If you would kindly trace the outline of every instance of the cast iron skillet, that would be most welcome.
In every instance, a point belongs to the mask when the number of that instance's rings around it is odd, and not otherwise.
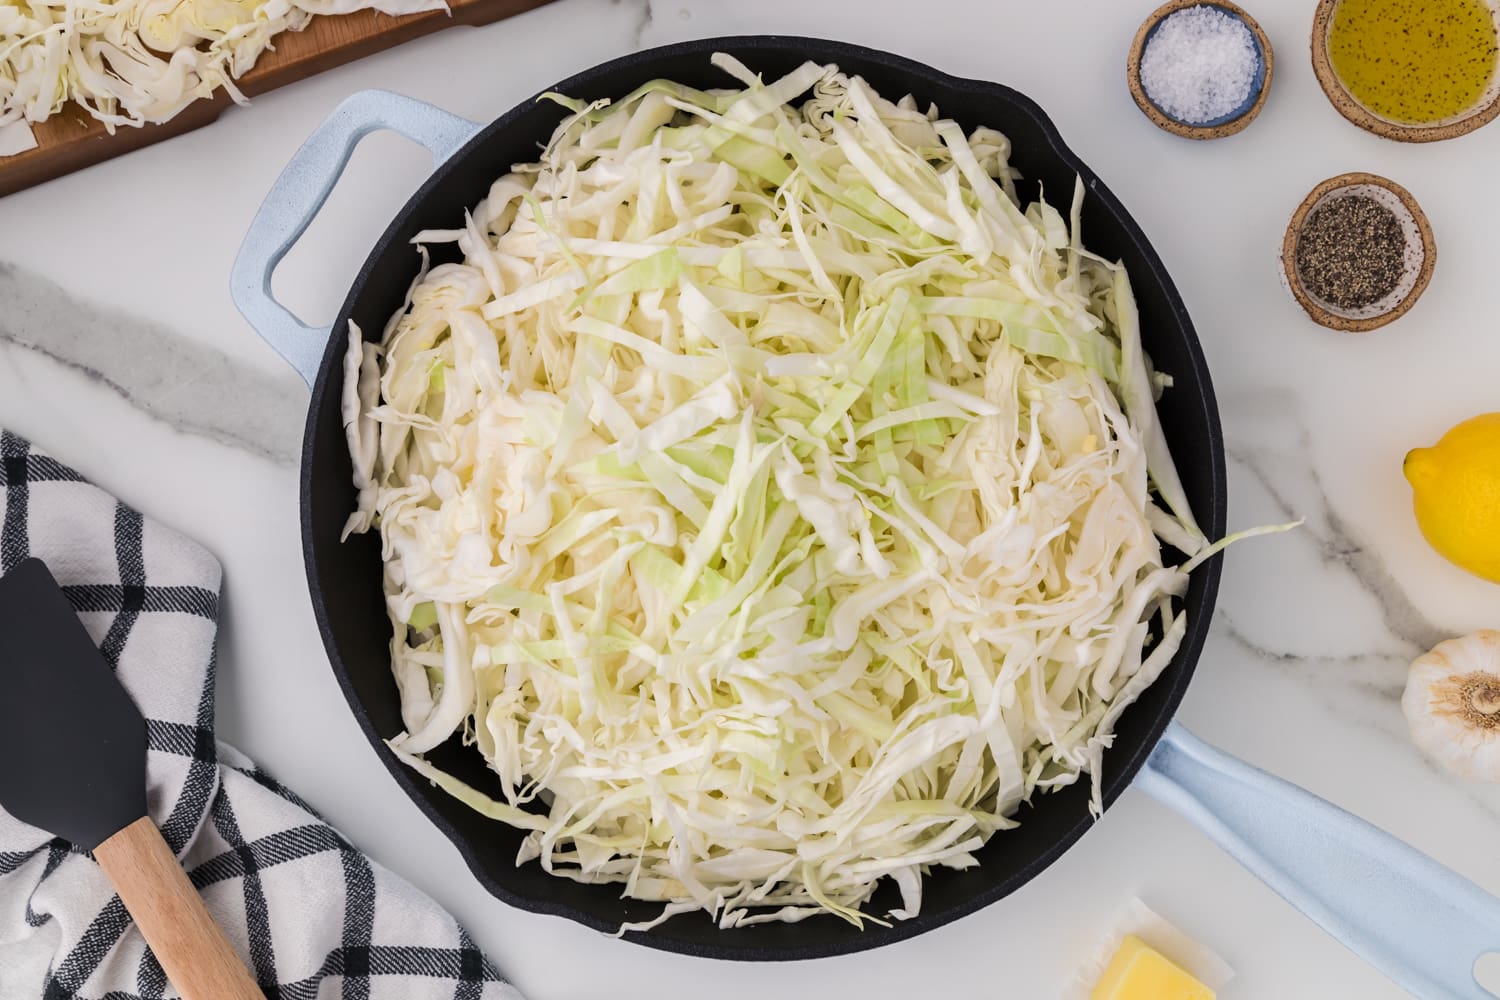
[[[604,932],[654,915],[659,907],[620,899],[617,886],[586,886],[545,874],[537,865],[514,866],[520,833],[473,812],[401,766],[382,743],[403,729],[390,670],[378,541],[372,534],[339,541],[356,496],[339,412],[348,322],[375,338],[398,307],[419,263],[409,240],[423,228],[452,228],[513,163],[532,160],[560,118],[556,105],[528,100],[485,127],[397,95],[371,90],[348,99],[295,156],[256,218],[235,265],[233,294],[244,315],[313,385],[302,462],[302,523],[307,575],[316,617],[336,676],[362,728],[394,778],[456,847],[485,888],[510,904],[567,917]],[[1217,558],[1196,571],[1185,599],[1190,624],[1179,653],[1154,686],[1124,715],[1105,761],[1104,798],[1110,804],[1145,766],[1141,784],[1189,814],[1268,882],[1401,982],[1477,988],[1467,970],[1485,947],[1500,944],[1500,902],[1395,841],[1303,792],[1206,747],[1170,722],[1203,647],[1220,575]],[[1091,250],[1124,261],[1132,277],[1148,352],[1176,381],[1161,403],[1160,415],[1195,511],[1207,532],[1218,538],[1226,524],[1225,462],[1218,416],[1206,363],[1182,300],[1142,231],[1094,172],[1069,150],[1046,115],[1027,97],[995,83],[958,79],[898,56],[841,43],[793,37],[738,37],[692,41],[628,55],[546,88],[584,99],[619,96],[658,76],[705,88],[732,83],[708,62],[713,51],[729,52],[770,80],[808,59],[836,63],[892,98],[910,93],[967,127],[993,126],[1011,137],[1024,200],[1044,191],[1054,204],[1067,205],[1077,176],[1087,188],[1082,227]],[[996,835],[978,855],[982,865],[965,873],[939,870],[929,877],[919,918],[861,931],[833,918],[719,930],[701,915],[682,916],[630,939],[662,949],[727,959],[805,959],[876,947],[930,930],[1005,897],[1056,860],[1091,827],[1085,782],[1023,808],[1020,829]],[[430,148],[439,166],[393,220],[365,262],[332,328],[308,328],[270,297],[270,273],[317,213],[358,139],[378,128],[394,128]],[[1412,892],[1433,898],[1424,931],[1367,920],[1355,873],[1362,863],[1411,871]],[[434,763],[482,789],[498,787],[477,753],[454,741],[430,754]],[[1361,844],[1354,856],[1326,857],[1306,846],[1312,829]],[[1432,941],[1451,962],[1418,962],[1408,951],[1412,934]],[[879,914],[895,901],[894,890],[880,892],[870,909]],[[1454,900],[1463,900],[1464,921],[1453,917]],[[1482,920],[1490,932],[1483,942],[1474,935]],[[1440,965],[1461,975],[1432,978]]]

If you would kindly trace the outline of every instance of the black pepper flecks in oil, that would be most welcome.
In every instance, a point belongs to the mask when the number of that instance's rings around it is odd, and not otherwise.
[[[1497,65],[1497,19],[1487,0],[1341,0],[1334,12],[1328,38],[1328,50],[1334,71],[1352,96],[1374,114],[1396,123],[1429,124],[1452,119],[1474,107],[1487,91]]]
[[[1375,304],[1396,289],[1404,273],[1406,240],[1399,220],[1391,210],[1368,196],[1351,194],[1334,197],[1315,208],[1305,219],[1298,235],[1295,257],[1296,269],[1304,289],[1323,302],[1340,309],[1355,310]]]

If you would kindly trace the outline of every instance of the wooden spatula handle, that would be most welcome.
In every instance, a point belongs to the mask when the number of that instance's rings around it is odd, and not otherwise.
[[[210,913],[150,817],[142,817],[96,847],[93,855],[108,876],[169,979],[186,1000],[265,1000],[264,996]]]

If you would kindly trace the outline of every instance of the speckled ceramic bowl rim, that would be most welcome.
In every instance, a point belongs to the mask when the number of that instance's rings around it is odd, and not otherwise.
[[[1293,214],[1284,235],[1281,255],[1284,281],[1291,294],[1313,321],[1324,327],[1345,332],[1366,332],[1385,326],[1409,311],[1428,286],[1435,267],[1437,250],[1431,226],[1416,200],[1404,187],[1382,176],[1363,172],[1352,172],[1330,178],[1317,185],[1304,199]],[[1343,189],[1363,186],[1379,187],[1395,196],[1410,215],[1420,235],[1422,260],[1409,292],[1386,312],[1366,317],[1343,316],[1328,310],[1306,291],[1297,272],[1295,258],[1299,235],[1309,213],[1328,196]]]
[[[1269,40],[1257,22],[1245,10],[1229,0],[1169,0],[1145,19],[1134,37],[1127,59],[1127,82],[1131,95],[1144,114],[1156,125],[1167,132],[1190,139],[1205,140],[1225,137],[1242,131],[1258,116],[1270,92],[1274,70],[1274,52]],[[1152,33],[1166,17],[1180,10],[1199,6],[1214,7],[1238,19],[1248,27],[1255,40],[1260,58],[1260,65],[1257,77],[1258,89],[1246,105],[1226,118],[1203,124],[1189,124],[1169,116],[1147,96],[1140,77],[1140,69],[1145,47]]]
[[[1460,117],[1428,125],[1404,124],[1390,121],[1373,113],[1348,91],[1333,69],[1327,45],[1333,14],[1341,0],[1320,0],[1315,12],[1310,39],[1311,58],[1315,74],[1328,100],[1342,116],[1362,129],[1385,138],[1405,142],[1434,142],[1465,135],[1487,124],[1500,115],[1500,67],[1495,73],[1482,99],[1468,112]],[[1500,36],[1500,12],[1494,0],[1487,0],[1493,16],[1497,17],[1497,36]]]

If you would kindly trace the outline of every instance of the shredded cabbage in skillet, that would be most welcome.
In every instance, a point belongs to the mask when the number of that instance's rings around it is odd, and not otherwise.
[[[347,531],[380,531],[405,732],[389,744],[411,767],[484,814],[528,831],[518,862],[664,904],[661,917],[703,909],[724,927],[833,912],[851,921],[915,916],[930,867],[964,868],[1025,800],[1090,775],[1098,807],[1102,756],[1118,717],[1170,662],[1187,624],[1173,603],[1210,547],[1194,521],[1155,414],[1155,396],[1170,383],[1144,357],[1127,274],[1079,246],[1080,184],[1068,221],[1045,202],[1019,205],[1004,135],[962,128],[908,98],[893,104],[835,67],[809,64],[767,85],[732,58],[715,57],[744,88],[704,92],[658,80],[615,103],[556,100],[571,111],[539,159],[499,179],[458,230],[421,233],[419,244],[456,243],[464,261],[425,269],[377,344],[351,330],[343,403],[361,501]],[[422,755],[457,734],[485,757],[498,780],[492,797],[431,766]],[[865,905],[886,877],[900,889],[899,907],[870,914]],[[1163,542],[1195,558],[1168,566]]]

